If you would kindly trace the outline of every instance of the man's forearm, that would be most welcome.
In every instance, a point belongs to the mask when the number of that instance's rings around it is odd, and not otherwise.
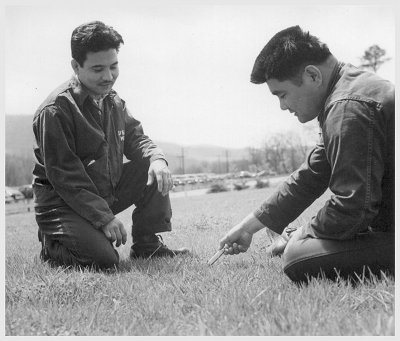
[[[254,234],[265,227],[255,216],[254,213],[251,213],[245,217],[239,224],[242,225],[245,230],[249,233]]]
[[[284,228],[292,222],[308,207],[319,197],[325,192],[328,187],[331,173],[330,165],[327,161],[323,144],[318,144],[308,156],[306,161],[282,183],[277,187],[275,191],[258,209],[254,211],[254,214],[263,224],[276,233],[281,234]]]

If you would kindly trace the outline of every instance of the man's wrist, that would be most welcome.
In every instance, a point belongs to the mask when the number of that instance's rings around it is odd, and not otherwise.
[[[253,235],[254,234],[265,227],[255,216],[253,213],[251,213],[243,219],[243,220],[240,224],[240,229],[242,229],[248,233],[252,234]]]
[[[116,218],[113,214],[112,216],[110,216],[108,220],[100,226],[100,229],[102,229],[106,226],[112,221]]]
[[[168,162],[165,158],[164,156],[160,155],[154,155],[156,156],[152,156],[150,159],[150,164],[154,162],[159,160],[164,161],[167,166],[168,166]]]

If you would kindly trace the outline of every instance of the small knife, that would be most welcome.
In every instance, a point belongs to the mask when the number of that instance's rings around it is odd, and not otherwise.
[[[208,262],[208,265],[211,265],[215,263],[224,253],[224,249],[221,249],[217,251],[211,258]]]

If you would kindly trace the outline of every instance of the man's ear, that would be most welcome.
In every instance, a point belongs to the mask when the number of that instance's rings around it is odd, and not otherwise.
[[[305,67],[303,76],[305,77],[309,84],[313,84],[317,86],[320,86],[322,83],[322,74],[318,67],[317,67],[313,65],[309,65]]]
[[[79,63],[74,59],[71,60],[71,65],[76,75],[78,75],[79,69]]]

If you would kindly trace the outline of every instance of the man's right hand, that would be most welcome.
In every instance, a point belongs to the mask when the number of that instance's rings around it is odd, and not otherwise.
[[[246,252],[250,245],[252,241],[253,234],[265,227],[252,213],[247,216],[238,224],[233,227],[220,241],[220,249],[225,249],[225,254],[238,254],[242,252]]]
[[[246,252],[250,246],[252,239],[253,234],[248,232],[242,225],[235,225],[220,241],[220,249],[225,249],[225,254],[238,254],[242,252]]]
[[[112,243],[116,241],[116,247],[118,247],[122,244],[125,244],[127,240],[127,234],[123,224],[122,223],[119,219],[115,218],[105,225],[101,227],[102,230],[105,235]]]

